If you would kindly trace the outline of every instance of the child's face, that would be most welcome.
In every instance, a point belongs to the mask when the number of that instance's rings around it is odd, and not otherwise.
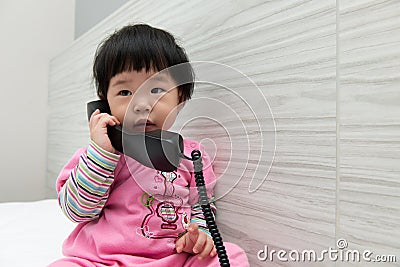
[[[115,116],[123,125],[125,129],[138,132],[151,131],[158,129],[168,130],[174,122],[180,108],[179,104],[178,91],[176,85],[173,81],[165,72],[152,76],[157,73],[152,71],[146,72],[143,70],[139,72],[135,71],[128,71],[120,73],[111,78],[107,94],[108,101],[111,111],[111,115]]]

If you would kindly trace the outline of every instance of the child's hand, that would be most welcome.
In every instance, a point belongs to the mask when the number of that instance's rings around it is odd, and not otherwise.
[[[111,142],[107,134],[107,125],[115,126],[120,123],[117,118],[106,113],[100,113],[99,109],[95,109],[97,110],[91,115],[89,122],[90,132],[90,137],[92,141],[105,150],[112,153],[115,153],[115,150],[111,144]]]
[[[198,229],[198,225],[195,223],[191,223],[188,228],[188,232],[175,242],[177,253],[181,253],[183,251],[189,253],[195,254],[199,254],[199,259],[205,258],[207,256],[214,257],[217,253],[212,238],[210,237],[204,232]]]

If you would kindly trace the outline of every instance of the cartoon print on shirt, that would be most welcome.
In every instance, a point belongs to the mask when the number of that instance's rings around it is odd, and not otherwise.
[[[184,212],[182,216],[182,224],[183,228],[187,230],[189,226],[189,220],[188,216],[186,212]]]
[[[179,177],[176,172],[163,172],[157,171],[157,174],[154,178],[154,189],[156,193],[153,195],[145,192],[142,196],[141,203],[148,208],[149,212],[142,221],[141,227],[136,230],[136,233],[144,237],[157,239],[162,238],[177,238],[178,234],[174,231],[169,232],[168,230],[176,230],[178,227],[177,221],[182,213],[180,211],[183,201],[181,197],[175,194],[175,190],[174,181]]]
[[[169,229],[176,230],[178,226],[174,223],[177,221],[178,217],[177,213],[176,213],[174,205],[170,202],[168,201],[164,201],[160,203],[159,203],[156,210],[157,212],[157,216],[161,218],[164,223],[161,224],[161,228],[164,229]]]

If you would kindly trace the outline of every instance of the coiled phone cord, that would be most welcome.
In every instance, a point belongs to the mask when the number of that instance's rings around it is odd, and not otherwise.
[[[215,245],[220,264],[221,267],[229,267],[230,265],[227,253],[220,234],[215,221],[210,205],[208,201],[207,193],[204,179],[203,174],[203,168],[201,152],[198,150],[193,150],[191,153],[192,158],[191,161],[193,161],[194,169],[195,180],[199,195],[199,203],[201,206],[206,222],[208,228],[210,232]]]

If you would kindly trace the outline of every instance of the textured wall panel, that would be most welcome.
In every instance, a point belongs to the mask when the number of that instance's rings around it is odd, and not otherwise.
[[[171,1],[162,5],[155,1],[135,1],[129,3],[75,41],[69,49],[51,61],[50,68],[48,170],[48,194],[54,198],[54,184],[58,172],[76,149],[88,144],[88,130],[85,111],[85,102],[95,98],[91,81],[91,70],[94,52],[98,43],[108,34],[129,22],[143,22],[172,31],[187,51],[192,61],[212,61],[228,65],[227,69],[218,70],[207,74],[206,79],[217,78],[221,85],[199,84],[192,103],[187,104],[175,125],[186,137],[201,140],[215,159],[215,170],[221,179],[217,189],[219,210],[217,218],[225,240],[240,244],[247,252],[252,266],[293,266],[294,262],[272,261],[261,262],[257,258],[257,252],[263,248],[292,250],[313,249],[320,251],[335,244],[336,172],[336,6],[334,0],[320,1],[281,1]],[[334,266],[333,262],[325,261],[318,263],[307,263],[308,266]],[[248,80],[236,76],[228,71],[229,67],[242,72]],[[272,120],[268,103],[275,118],[275,125]],[[192,120],[194,112],[198,112],[199,118]],[[270,169],[266,182],[261,183]],[[249,78],[258,88],[249,84]],[[270,164],[275,155],[275,159],[271,169]],[[230,147],[233,139],[235,146]]]
[[[339,88],[340,104],[340,170],[338,238],[346,238],[349,249],[370,250],[376,255],[397,255],[397,264],[386,263],[385,266],[398,266],[400,246],[400,164],[400,9],[400,1],[340,1],[339,8],[340,13],[339,40],[340,84]],[[361,261],[357,266],[365,266],[365,262]],[[349,266],[344,263],[340,266]]]

